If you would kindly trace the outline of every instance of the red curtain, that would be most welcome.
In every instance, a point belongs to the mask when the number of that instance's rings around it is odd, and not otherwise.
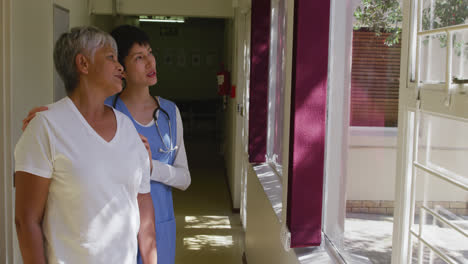
[[[270,0],[252,0],[251,15],[251,57],[250,90],[249,117],[249,162],[254,163],[258,163],[265,162],[267,133],[268,101],[268,76],[270,37]]]
[[[328,53],[330,0],[313,1],[309,0],[295,0],[293,59],[293,77],[291,101],[291,116],[288,179],[287,225],[291,233],[291,247],[319,246],[321,241],[322,202],[324,167],[326,100]]]

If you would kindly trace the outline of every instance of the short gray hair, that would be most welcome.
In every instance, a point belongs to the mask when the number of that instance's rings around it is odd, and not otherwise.
[[[56,70],[64,82],[67,93],[69,96],[71,94],[78,84],[79,80],[79,76],[75,61],[76,56],[80,53],[91,58],[91,61],[93,61],[96,50],[106,45],[110,45],[117,54],[117,44],[111,35],[95,27],[89,26],[85,26],[83,27],[74,27],[68,32],[62,34],[57,41],[54,48],[54,62]]]

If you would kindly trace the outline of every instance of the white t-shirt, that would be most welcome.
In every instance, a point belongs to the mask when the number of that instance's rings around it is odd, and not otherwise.
[[[148,154],[135,128],[129,118],[118,111],[114,111],[117,122],[117,130],[113,139],[107,143],[87,122],[69,97],[65,98],[49,106],[49,111],[41,112],[32,120],[16,145],[15,154],[15,171],[24,171],[42,177],[51,179],[43,221],[44,242],[48,263],[88,263],[136,263],[137,247],[137,236],[140,222],[137,198],[138,193],[150,193],[150,166]]]

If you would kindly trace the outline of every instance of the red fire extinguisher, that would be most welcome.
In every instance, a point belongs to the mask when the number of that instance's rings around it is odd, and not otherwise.
[[[221,69],[217,74],[218,91],[218,95],[222,96],[231,94],[230,93],[230,76],[229,72],[224,69],[224,65],[222,63],[221,65]]]

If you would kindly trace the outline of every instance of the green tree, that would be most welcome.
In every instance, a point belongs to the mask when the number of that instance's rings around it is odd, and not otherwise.
[[[464,24],[468,16],[468,0],[440,0],[435,2],[433,8],[430,7],[424,8],[422,18],[422,24],[423,30],[437,29],[438,28],[447,27],[455,25]]]
[[[356,23],[354,27],[355,30],[365,27],[374,32],[379,36],[384,32],[390,34],[385,41],[386,46],[392,46],[400,41],[402,17],[399,1],[397,0],[362,0],[361,5],[356,8],[354,12],[354,16],[356,19]]]

